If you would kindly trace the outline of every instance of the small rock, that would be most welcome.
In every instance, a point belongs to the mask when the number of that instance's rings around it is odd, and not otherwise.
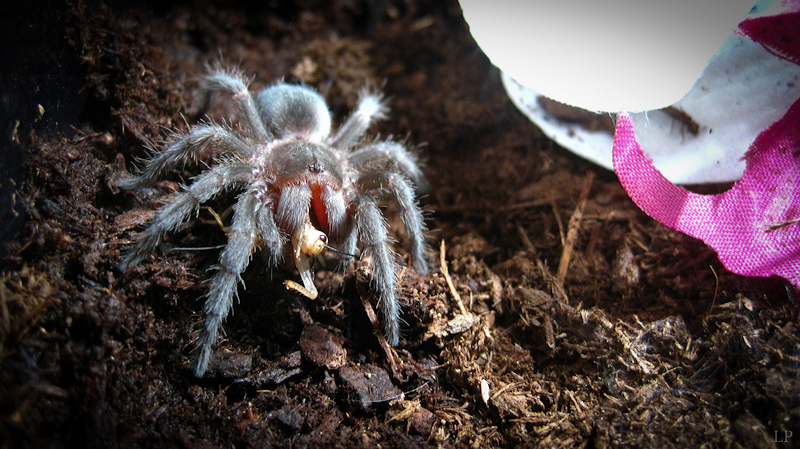
[[[279,422],[290,430],[295,431],[295,432],[301,429],[304,421],[303,417],[298,411],[293,409],[291,406],[287,405],[271,414],[272,417],[276,418]]]
[[[348,391],[352,405],[365,411],[371,411],[374,404],[387,402],[400,396],[401,392],[398,388],[393,385],[390,377],[386,371],[372,364],[365,365],[352,365],[344,366],[339,369],[339,375],[342,381],[342,387]]]
[[[408,422],[411,428],[419,434],[426,437],[430,435],[435,419],[435,415],[427,409],[423,407],[419,407],[410,415]]]
[[[246,354],[231,351],[224,349],[220,349],[214,352],[209,370],[215,375],[219,377],[237,379],[246,376],[250,371],[252,367],[252,357]]]
[[[253,379],[254,383],[262,387],[278,385],[290,378],[301,373],[301,356],[300,351],[295,351],[283,357],[278,362],[267,362],[266,367],[256,373]]]
[[[339,368],[345,364],[347,360],[346,355],[346,350],[342,347],[343,339],[314,324],[305,327],[300,338],[300,347],[304,359],[319,367],[334,370]]]
[[[328,394],[332,396],[338,392],[338,386],[336,381],[326,369],[325,373],[324,378],[322,382],[323,390]]]

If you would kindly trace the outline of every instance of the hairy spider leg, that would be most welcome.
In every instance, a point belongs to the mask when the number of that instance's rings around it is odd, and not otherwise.
[[[173,199],[163,206],[131,250],[124,257],[120,267],[121,271],[140,262],[159,245],[166,233],[173,231],[193,214],[197,213],[199,205],[209,200],[221,192],[236,185],[247,183],[251,174],[251,168],[242,162],[237,164],[216,166],[200,175],[196,178],[194,183],[187,187]]]
[[[289,235],[293,235],[297,230],[303,226],[304,221],[308,219],[309,210],[311,199],[311,187],[307,184],[301,183],[299,184],[290,184],[282,188],[277,206],[276,213],[277,222],[280,228]]]
[[[348,254],[355,254],[357,250],[358,236],[357,227],[353,225],[351,218],[346,218],[347,222],[344,228],[345,230],[345,234],[338,245],[340,252]],[[345,271],[351,262],[348,258],[342,258],[339,262],[337,269],[341,271]]]
[[[385,167],[395,166],[387,170],[397,171],[408,178],[419,188],[425,183],[424,177],[416,159],[407,148],[399,143],[391,141],[386,141],[366,145],[354,151],[347,155],[347,160],[362,171],[368,171],[370,167],[381,166]]]
[[[338,130],[335,136],[329,140],[329,144],[334,147],[342,150],[346,150],[354,146],[372,124],[377,121],[386,118],[388,109],[380,95],[364,90],[361,94],[358,107]]]
[[[280,230],[275,221],[275,205],[273,199],[267,192],[268,189],[267,184],[254,183],[252,188],[262,205],[257,214],[257,225],[261,235],[261,247],[265,249],[261,254],[267,256],[265,260],[270,268],[278,266],[283,260],[283,250],[288,240],[286,235]]]
[[[276,211],[277,221],[280,228],[293,237],[292,242],[293,246],[298,245],[298,239],[306,226],[311,226],[309,222],[312,193],[311,187],[306,183],[291,184],[284,187],[281,192]],[[292,247],[292,258],[303,282],[303,286],[316,297],[316,288],[314,284],[308,257],[300,252],[300,248]]]
[[[270,218],[272,213],[269,209],[269,205],[262,202],[256,192],[251,189],[238,196],[227,245],[221,254],[215,275],[211,278],[209,290],[206,295],[204,326],[198,341],[195,365],[195,377],[202,377],[208,367],[221,325],[226,318],[232,307],[234,297],[238,297],[238,284],[241,280],[241,275],[247,267],[259,241],[265,236],[276,235],[278,231],[274,221]],[[274,243],[270,246],[275,247]]]
[[[358,193],[354,201],[355,209],[355,222],[361,240],[372,254],[373,270],[373,283],[379,299],[379,307],[382,312],[385,337],[390,345],[395,346],[399,343],[399,306],[395,288],[396,284],[396,265],[394,259],[394,255],[387,242],[388,238],[385,220],[374,198],[367,194]]]
[[[252,137],[260,141],[264,141],[271,140],[273,137],[263,122],[258,110],[258,106],[255,101],[252,94],[249,90],[249,82],[245,80],[240,72],[233,70],[224,70],[218,69],[206,78],[208,89],[226,91],[232,94],[233,99],[239,110],[239,121],[242,127],[252,134]]]
[[[414,191],[410,183],[400,174],[388,171],[379,171],[375,172],[368,172],[358,180],[364,192],[368,192],[381,199],[394,199],[399,207],[402,220],[406,228],[408,241],[406,246],[410,254],[413,267],[419,274],[427,274],[428,268],[424,255],[425,247],[423,239],[424,227],[423,217],[421,211],[416,205]]]
[[[124,179],[118,180],[118,187],[129,190],[144,187],[152,184],[159,180],[161,175],[170,169],[188,162],[196,162],[200,154],[211,145],[216,153],[244,159],[251,157],[255,150],[227,128],[213,124],[206,124],[193,127],[186,133],[176,133],[168,141],[164,149],[158,152],[152,147],[153,157],[147,161],[139,175]]]

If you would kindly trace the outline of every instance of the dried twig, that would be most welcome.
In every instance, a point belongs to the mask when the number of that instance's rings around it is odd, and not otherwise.
[[[559,235],[562,246],[566,246],[566,238],[563,224],[559,210],[555,200],[550,199],[550,205],[559,230]]]
[[[590,171],[586,175],[582,189],[579,198],[578,203],[570,219],[562,253],[559,264],[556,276],[556,282],[559,287],[563,287],[576,238],[581,222],[586,201],[592,185],[594,173]]]
[[[800,223],[800,218],[795,218],[790,220],[782,221],[778,222],[767,225],[765,232],[771,232],[792,224]]]
[[[381,347],[385,352],[394,377],[398,378],[399,374],[398,367],[394,357],[394,354],[392,349],[387,342],[373,307],[369,299],[369,295],[360,294],[363,306],[369,319],[373,326],[375,335]]]
[[[456,290],[450,276],[445,256],[445,243],[443,239],[440,244],[440,268],[441,272],[445,279],[449,289],[452,295],[455,299],[459,307],[461,315],[468,315],[469,313],[463,304],[462,299],[460,295]]]
[[[456,204],[450,205],[444,204],[440,204],[432,206],[426,206],[423,210],[439,213],[476,213],[481,214],[489,212],[504,211],[512,211],[522,209],[526,209],[545,206],[553,202],[549,199],[539,199],[501,205],[481,203]]]
[[[528,252],[532,254],[536,254],[536,250],[527,234],[525,230],[521,225],[517,224],[517,229],[523,244]]]

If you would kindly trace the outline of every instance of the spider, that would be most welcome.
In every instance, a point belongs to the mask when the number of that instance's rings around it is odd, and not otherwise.
[[[241,276],[255,250],[260,249],[271,268],[288,258],[292,258],[304,285],[286,281],[288,285],[312,298],[317,296],[309,263],[327,247],[348,255],[355,253],[359,242],[372,255],[373,283],[378,298],[386,339],[392,347],[399,343],[399,307],[396,289],[396,264],[379,201],[395,200],[407,232],[407,249],[414,269],[423,275],[428,269],[425,254],[423,215],[415,200],[415,186],[424,181],[415,157],[400,143],[393,141],[363,141],[364,134],[373,123],[386,117],[388,109],[379,92],[362,90],[357,108],[335,133],[331,134],[331,115],[322,96],[307,86],[278,83],[264,89],[256,97],[249,91],[249,83],[239,71],[216,69],[206,76],[207,89],[230,93],[238,109],[239,127],[222,126],[212,122],[199,124],[168,138],[162,151],[153,153],[137,175],[121,180],[118,185],[125,189],[137,189],[153,184],[166,172],[177,165],[196,161],[210,149],[214,155],[214,162],[163,206],[124,256],[120,266],[121,271],[139,263],[160,244],[163,238],[198,211],[200,206],[222,192],[231,189],[239,189],[227,241],[205,297],[204,318],[193,361],[195,376],[202,377],[208,368],[220,328],[231,309]]]

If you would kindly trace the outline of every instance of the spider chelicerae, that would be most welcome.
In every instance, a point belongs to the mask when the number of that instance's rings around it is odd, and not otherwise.
[[[137,264],[158,247],[164,237],[196,213],[201,205],[225,190],[238,189],[241,193],[237,197],[228,237],[206,295],[205,320],[197,345],[194,365],[195,375],[202,378],[208,367],[221,325],[231,309],[241,276],[255,250],[260,249],[271,267],[290,257],[298,269],[303,285],[292,283],[293,288],[313,298],[318,294],[312,278],[311,261],[330,244],[346,255],[355,253],[359,243],[371,253],[374,285],[382,315],[385,337],[390,345],[399,343],[399,307],[396,289],[396,258],[389,245],[386,223],[378,204],[386,199],[395,201],[407,232],[407,248],[414,270],[426,274],[423,215],[415,200],[415,188],[423,179],[417,160],[404,145],[394,141],[364,141],[364,134],[375,121],[385,118],[388,109],[378,92],[363,90],[357,108],[335,133],[331,134],[331,115],[322,96],[307,86],[279,83],[266,88],[255,97],[248,89],[249,82],[238,71],[215,69],[206,78],[208,89],[229,92],[238,108],[239,127],[222,126],[214,123],[202,123],[174,135],[145,162],[139,174],[119,181],[119,187],[133,189],[151,185],[172,168],[198,159],[212,150],[214,162],[163,206],[122,260],[121,271]]]

